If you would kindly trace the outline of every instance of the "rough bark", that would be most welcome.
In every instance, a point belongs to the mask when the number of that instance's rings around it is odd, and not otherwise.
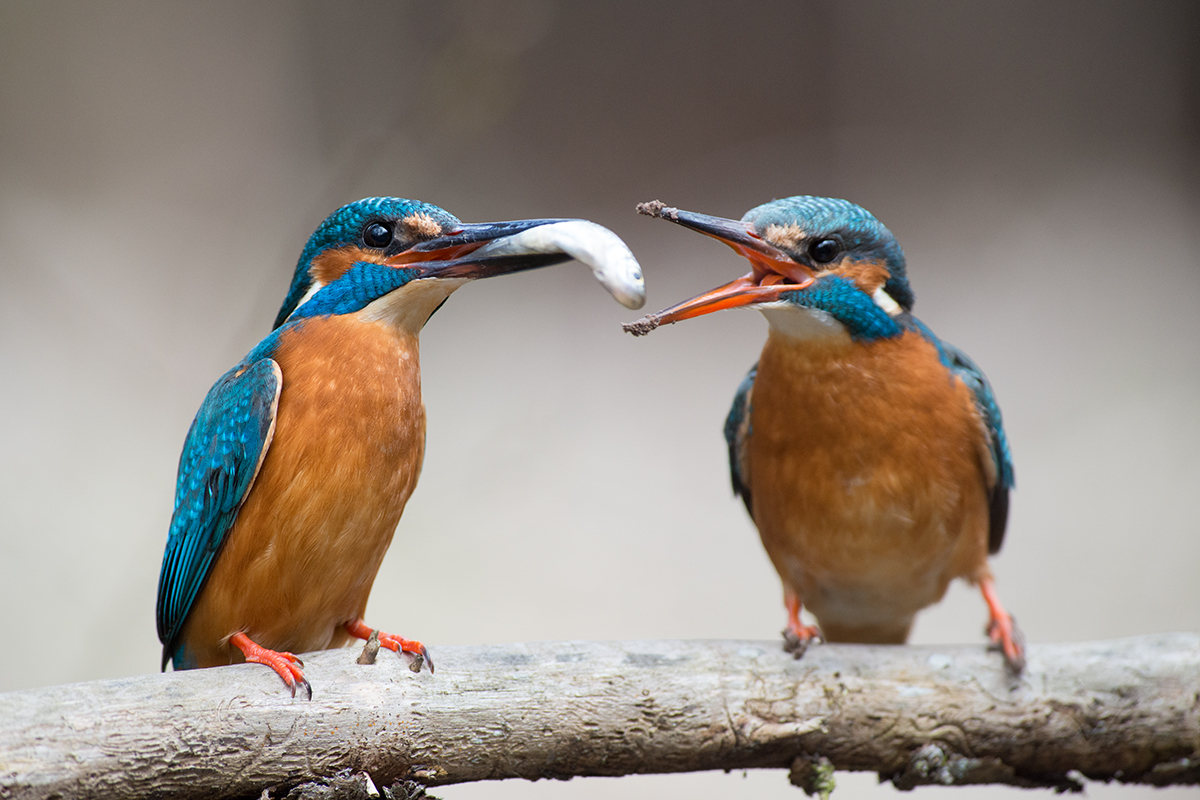
[[[921,647],[816,646],[796,662],[776,642],[718,641],[568,642],[434,648],[437,675],[415,674],[388,652],[374,665],[355,664],[356,651],[330,651],[305,657],[314,699],[291,698],[271,670],[251,665],[60,686],[0,695],[0,798],[145,798],[256,797],[269,787],[277,798],[304,782],[365,771],[382,788],[404,778],[430,785],[481,780],[757,768],[792,768],[792,782],[811,790],[826,769],[877,771],[897,785],[987,783],[1074,788],[1085,778],[1167,785],[1200,782],[1200,635],[1171,634],[1102,642],[1029,646],[1027,670],[1015,679],[998,654],[979,647]]]

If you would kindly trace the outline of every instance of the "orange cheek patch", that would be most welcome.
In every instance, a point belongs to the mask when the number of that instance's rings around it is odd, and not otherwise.
[[[890,276],[889,270],[877,261],[857,261],[855,262],[846,262],[829,271],[828,274],[839,275],[850,279],[861,289],[869,295],[873,294],[877,289],[884,285]]]
[[[365,261],[377,263],[383,263],[381,256],[375,252],[367,251],[352,245],[324,251],[314,258],[310,268],[310,273],[314,280],[327,285],[341,277],[356,262]]]

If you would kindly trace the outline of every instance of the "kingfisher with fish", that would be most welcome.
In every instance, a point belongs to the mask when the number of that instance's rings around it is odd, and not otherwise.
[[[420,473],[426,441],[425,411],[421,395],[418,339],[423,326],[456,289],[471,281],[576,260],[585,263],[615,298],[630,309],[644,302],[643,274],[629,250],[613,232],[587,220],[550,218],[468,225],[436,205],[400,198],[374,196],[343,206],[321,223],[305,245],[272,332],[212,386],[188,432],[179,464],[174,506],[159,582],[156,622],[165,664],[186,669],[248,661],[272,667],[294,694],[300,685],[312,696],[298,653],[338,647],[373,634],[364,617],[371,586]],[[434,664],[424,643],[378,631],[379,645],[408,656],[415,672]]]

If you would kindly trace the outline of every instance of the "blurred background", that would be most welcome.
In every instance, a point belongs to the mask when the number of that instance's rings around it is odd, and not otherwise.
[[[154,600],[182,438],[209,385],[268,332],[306,237],[334,207],[366,195],[391,194],[435,202],[468,222],[550,216],[588,217],[617,231],[642,260],[651,311],[741,275],[745,263],[714,242],[633,212],[646,199],[733,218],[769,199],[800,193],[846,197],[874,211],[906,248],[920,318],[981,363],[998,391],[1018,473],[1007,543],[994,564],[1000,593],[1033,643],[1200,630],[1200,530],[1194,507],[1200,471],[1200,6],[1190,2],[948,2],[580,3],[528,0],[512,3],[5,3],[0,6],[0,615],[0,691],[157,671]],[[634,340],[619,328],[631,318],[576,264],[467,286],[430,322],[421,341],[429,440],[424,471],[375,586],[368,619],[432,645],[557,639],[776,638],[784,620],[779,583],[729,482],[721,426],[735,388],[765,339],[765,323],[753,312],[717,314]],[[436,790],[444,798],[728,797],[799,798],[782,771],[458,786]],[[913,641],[982,643],[986,609],[974,590],[959,586],[918,620]],[[870,775],[839,775],[841,798],[892,795]],[[1092,786],[1092,796],[1132,798],[1150,789]]]

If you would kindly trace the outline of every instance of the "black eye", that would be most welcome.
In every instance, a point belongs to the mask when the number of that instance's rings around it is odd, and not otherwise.
[[[842,247],[840,242],[835,239],[823,239],[815,242],[809,247],[809,254],[813,262],[821,264],[826,264],[835,260],[842,253]]]
[[[369,247],[380,248],[384,248],[391,243],[392,237],[391,231],[386,225],[376,222],[368,225],[364,230],[362,235],[364,243]]]

